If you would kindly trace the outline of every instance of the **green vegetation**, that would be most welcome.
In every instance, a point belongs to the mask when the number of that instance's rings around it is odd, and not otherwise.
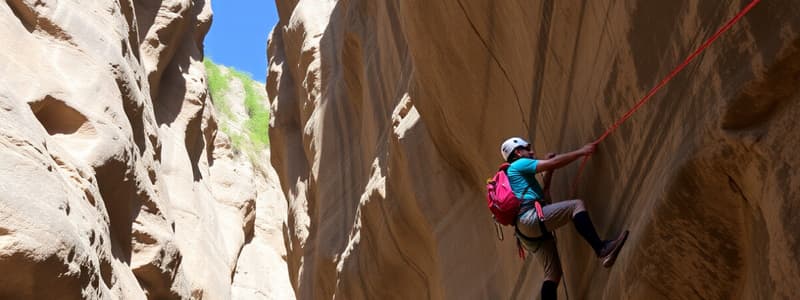
[[[206,67],[208,85],[214,105],[221,114],[230,119],[233,115],[225,95],[229,87],[230,78],[223,75],[221,69],[212,61],[208,57],[204,61],[205,69]]]
[[[269,121],[269,109],[263,103],[257,90],[259,87],[249,74],[230,68],[225,72],[210,59],[206,58],[204,63],[208,77],[208,84],[213,103],[220,115],[220,130],[229,136],[234,149],[245,152],[251,159],[255,159],[255,152],[265,149],[269,144],[267,129]],[[242,121],[242,132],[234,132],[227,123],[236,118],[231,109],[231,101],[239,101],[239,99],[230,99],[226,97],[232,80],[240,80],[243,86],[245,94],[244,105],[247,115],[247,119]]]
[[[269,124],[269,111],[266,107],[262,106],[261,99],[258,98],[259,95],[256,91],[254,82],[251,75],[235,70],[231,69],[233,75],[243,82],[245,93],[245,107],[249,118],[245,124],[250,136],[250,140],[254,142],[257,146],[262,147],[268,145],[268,139],[267,128]]]

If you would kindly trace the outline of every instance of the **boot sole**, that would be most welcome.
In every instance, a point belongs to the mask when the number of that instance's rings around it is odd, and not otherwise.
[[[622,240],[617,244],[612,252],[607,259],[604,260],[602,265],[606,268],[610,268],[615,262],[618,255],[625,243],[627,239],[629,232],[627,229],[623,234]]]

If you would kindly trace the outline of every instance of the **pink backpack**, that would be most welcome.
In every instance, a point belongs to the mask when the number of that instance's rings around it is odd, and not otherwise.
[[[488,207],[492,214],[496,222],[502,225],[514,225],[520,209],[521,200],[517,198],[512,190],[506,173],[509,163],[502,163],[494,177],[487,180],[487,201]]]
[[[487,180],[487,201],[488,207],[492,214],[496,224],[514,226],[521,207],[521,200],[517,198],[511,188],[506,172],[510,164],[508,163],[502,163],[498,171],[495,176]],[[544,222],[544,215],[540,201],[534,201],[536,212],[539,217],[540,224],[545,232]],[[537,244],[537,249],[545,239],[552,238],[548,232],[544,237],[532,239],[522,236],[529,243]],[[525,256],[525,252],[520,240],[521,233],[517,230],[517,245],[520,258],[524,260]],[[500,240],[503,240],[502,230],[499,225],[496,225],[496,232]]]

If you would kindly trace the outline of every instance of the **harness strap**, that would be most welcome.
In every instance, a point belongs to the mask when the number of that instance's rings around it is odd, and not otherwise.
[[[549,232],[546,228],[544,223],[545,219],[544,213],[543,212],[542,207],[539,201],[535,201],[535,203],[534,203],[537,215],[537,219],[539,220],[540,225],[543,232]]]
[[[543,242],[554,238],[553,233],[545,231],[545,233],[541,236],[533,238],[526,236],[519,231],[518,227],[515,227],[515,231],[517,239],[518,253],[521,259],[524,260],[525,258],[525,250],[521,244],[521,240],[525,240],[525,242],[532,244],[539,244]],[[538,248],[531,251],[531,252],[535,252],[539,250]]]
[[[518,227],[516,230],[516,234],[517,234],[519,238],[532,243],[544,241],[554,238],[551,232],[545,232],[542,236],[536,237],[530,237],[526,236],[519,231]]]

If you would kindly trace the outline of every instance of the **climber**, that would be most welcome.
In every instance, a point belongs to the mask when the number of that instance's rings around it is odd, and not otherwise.
[[[536,254],[545,271],[544,282],[541,289],[541,299],[556,299],[558,285],[562,275],[562,271],[555,243],[551,232],[567,223],[571,220],[579,234],[589,243],[604,267],[608,268],[612,266],[628,235],[627,229],[614,240],[601,240],[598,236],[582,200],[578,199],[549,203],[549,184],[553,171],[595,151],[596,144],[588,144],[577,150],[559,155],[550,153],[543,161],[536,158],[530,144],[522,138],[513,137],[506,140],[501,146],[501,154],[510,165],[507,170],[507,176],[513,192],[522,202],[516,225],[516,234],[518,239],[527,250]],[[546,171],[543,178],[544,190],[540,185],[534,174]],[[535,202],[541,203],[541,212],[543,216],[538,216]]]

